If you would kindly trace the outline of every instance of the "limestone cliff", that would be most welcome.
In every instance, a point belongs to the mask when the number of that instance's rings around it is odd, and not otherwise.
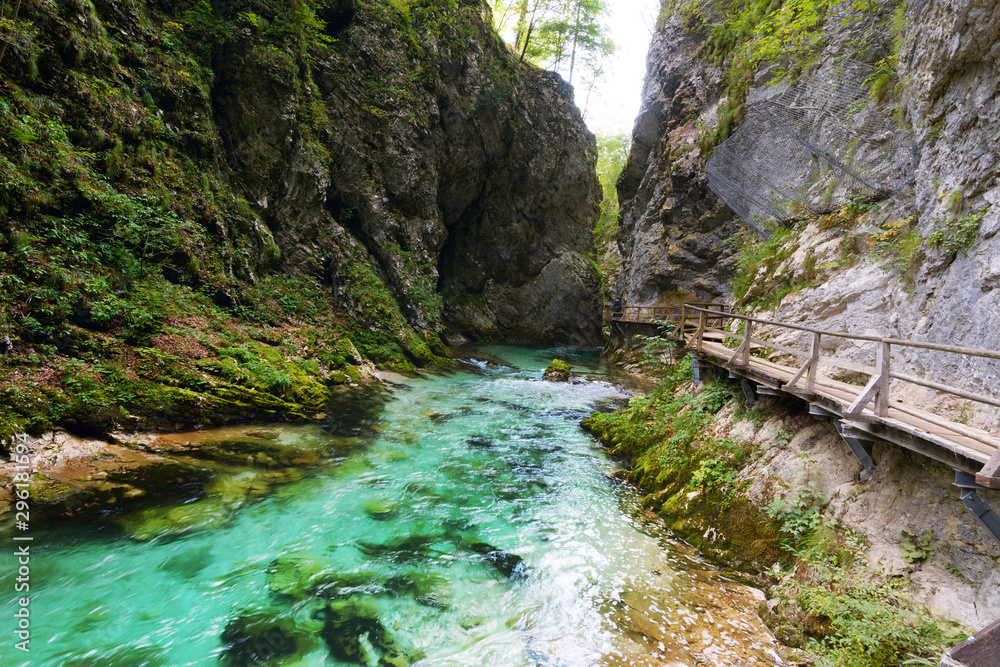
[[[1000,293],[995,290],[1000,274],[1000,207],[995,206],[1000,193],[994,145],[1000,130],[1000,83],[996,76],[997,10],[970,2],[891,5],[881,9],[883,15],[896,8],[901,19],[898,57],[891,61],[902,90],[897,102],[903,125],[912,126],[917,157],[910,186],[893,193],[892,199],[846,221],[807,226],[790,240],[788,256],[756,277],[748,292],[735,295],[758,312],[804,322],[824,329],[863,332],[879,331],[888,336],[1000,349]],[[681,299],[733,299],[734,254],[743,241],[735,237],[739,226],[726,205],[708,188],[704,168],[711,146],[708,136],[743,112],[743,106],[769,94],[771,68],[761,65],[742,94],[737,113],[722,115],[737,94],[722,79],[727,61],[711,60],[703,53],[710,28],[679,9],[665,12],[651,46],[643,105],[633,133],[634,147],[618,188],[621,206],[619,242],[624,264],[620,290],[635,305],[674,303]],[[856,32],[842,28],[843,14],[832,12],[824,25],[825,45],[810,57],[809,71],[795,80],[824,85],[823,73],[833,70],[845,55],[873,60],[878,56],[858,49]],[[991,369],[938,356],[910,369],[975,390],[991,392]],[[758,298],[782,286],[791,289],[776,305]],[[935,241],[935,229],[945,238],[966,234],[961,247]],[[810,167],[792,162],[784,168],[805,173]],[[806,264],[821,271],[802,270]]]
[[[558,76],[517,63],[489,27],[486,7],[475,1],[449,11],[435,2],[401,13],[390,3],[359,3],[350,20],[339,21],[334,46],[313,64],[310,78],[261,60],[268,43],[259,28],[239,19],[241,6],[230,6],[224,14],[234,22],[234,34],[212,59],[217,75],[214,104],[228,158],[283,250],[287,262],[319,271],[320,239],[332,229],[342,229],[363,243],[412,325],[419,330],[434,330],[443,320],[458,332],[482,339],[595,342],[596,276],[580,254],[589,250],[599,194],[595,174],[596,148],[572,101],[572,91]],[[303,130],[316,110],[303,105],[303,97],[323,111],[322,127],[311,134]]]
[[[703,169],[705,156],[699,145],[700,135],[699,120],[712,114],[719,100],[721,72],[715,67],[698,65],[697,55],[704,36],[671,18],[653,35],[647,60],[647,73],[642,105],[634,127],[631,155],[617,185],[620,204],[619,247],[624,262],[617,290],[633,305],[678,305],[686,300],[707,301],[725,298],[732,294],[727,282],[732,273],[733,237],[738,228],[726,206],[709,190]]]
[[[666,3],[649,55],[643,105],[633,133],[634,149],[618,187],[621,207],[619,241],[624,263],[619,289],[632,305],[672,304],[685,299],[712,299],[732,303],[742,312],[826,329],[1000,350],[1000,213],[996,147],[1000,128],[1000,79],[997,74],[1000,9],[989,3],[926,1],[874,5],[865,40],[858,40],[861,31],[831,2],[818,30],[822,38],[797,70],[795,56],[786,55],[778,65],[764,62],[735,80],[733,64],[750,37],[720,54],[711,29],[723,19],[710,3]],[[824,73],[834,72],[846,56],[881,65],[892,92],[871,92],[872,103],[913,133],[916,157],[911,181],[882,202],[853,202],[777,229],[776,238],[738,260],[740,248],[750,242],[727,207],[707,186],[705,166],[710,150],[738,126],[749,104],[770,95],[776,71],[821,87]],[[997,550],[987,535],[960,505],[950,486],[950,469],[886,449],[879,480],[853,482],[844,467],[858,468],[832,433],[797,425],[792,447],[780,447],[760,475],[791,481],[798,450],[813,452],[814,443],[830,438],[810,470],[818,477],[833,511],[852,529],[868,534],[878,554],[890,562],[904,540],[899,525],[917,531],[926,501],[910,492],[906,478],[921,479],[939,517],[931,519],[937,552],[953,555],[959,576],[928,565],[934,576],[916,576],[926,604],[974,626],[997,617],[984,594],[996,583]],[[895,361],[902,371],[996,397],[996,363],[943,354],[907,354]],[[910,386],[908,398],[998,434],[996,410]],[[874,358],[872,347],[831,339],[822,351],[869,364]],[[863,509],[848,497],[873,492],[884,497]],[[761,331],[779,343],[802,345],[792,334]],[[791,161],[780,166],[790,174],[809,172],[811,165]],[[878,504],[895,502],[896,518],[887,522]],[[733,3],[732,12],[749,10],[751,3]],[[780,136],[761,136],[761,145],[779,142]],[[997,495],[986,492],[987,500],[999,510]]]

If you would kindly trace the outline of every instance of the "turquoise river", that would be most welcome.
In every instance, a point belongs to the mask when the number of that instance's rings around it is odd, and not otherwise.
[[[619,467],[578,425],[583,416],[623,405],[629,398],[595,349],[481,347],[455,371],[416,378],[391,377],[391,389],[359,402],[332,405],[326,425],[241,426],[161,436],[151,444],[162,463],[143,474],[159,480],[144,492],[138,478],[135,502],[106,506],[96,518],[40,523],[32,530],[30,654],[15,650],[13,632],[5,632],[0,650],[2,665],[119,667],[201,665],[572,666],[595,665],[779,665],[772,639],[755,614],[759,593],[733,582],[672,536],[657,519],[641,510],[638,492],[612,476]],[[10,553],[4,559],[0,613],[8,629],[16,606]],[[572,383],[544,382],[541,371],[555,355],[573,363]],[[8,530],[0,536],[8,553],[14,543]]]

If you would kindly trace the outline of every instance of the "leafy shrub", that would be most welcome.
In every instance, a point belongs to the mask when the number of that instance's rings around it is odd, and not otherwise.
[[[947,255],[954,255],[961,251],[962,255],[967,255],[967,249],[972,246],[978,237],[980,223],[989,209],[985,207],[967,214],[941,218],[932,218],[935,226],[927,236],[927,241],[932,245],[938,248]]]

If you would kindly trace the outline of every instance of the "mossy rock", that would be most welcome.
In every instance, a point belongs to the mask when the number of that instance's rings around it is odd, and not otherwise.
[[[550,381],[568,381],[570,377],[571,365],[563,360],[557,359],[553,359],[543,374],[543,379]]]
[[[32,501],[45,504],[52,504],[66,501],[75,494],[81,491],[78,487],[56,480],[41,473],[36,472],[32,475],[30,488]]]
[[[438,357],[445,358],[445,359],[450,358],[451,352],[441,339],[437,333],[428,332],[423,335],[425,340],[432,353]]]
[[[223,665],[239,667],[262,664],[273,665],[297,664],[302,658],[320,647],[319,641],[315,637],[314,628],[299,628],[293,619],[268,611],[255,610],[243,613],[228,622],[220,637],[223,648],[221,659]]]
[[[136,511],[119,518],[117,522],[129,537],[138,541],[149,541],[157,537],[182,534],[201,529],[224,526],[229,520],[231,514],[225,504],[215,499],[207,499],[184,505],[152,508]]]
[[[325,610],[326,621],[321,634],[332,658],[336,661],[367,665],[375,662],[384,667],[407,667],[424,658],[424,654],[419,651],[408,650],[400,644],[380,620],[378,608],[368,601],[352,598],[348,600],[331,602]],[[377,657],[370,654],[369,645],[378,653]],[[368,642],[361,642],[362,637],[366,638]]]
[[[330,397],[329,389],[319,377],[319,369],[318,364],[312,374],[296,363],[287,364],[287,370],[291,379],[291,383],[285,393],[286,400],[301,406],[308,412],[319,412],[325,409]]]
[[[217,499],[228,507],[235,509],[241,506],[252,497],[266,494],[270,488],[270,484],[256,472],[248,471],[237,475],[219,474],[206,485],[206,493],[211,497]]]
[[[274,560],[268,568],[267,588],[275,593],[301,599],[309,596],[320,588],[335,581],[330,561],[307,550],[303,550],[284,555]]]
[[[349,364],[342,369],[344,373],[353,384],[361,384],[364,380],[363,376],[360,370],[355,366]]]
[[[400,502],[386,499],[372,499],[364,502],[363,507],[364,511],[372,518],[379,520],[388,520],[395,516],[400,510]]]

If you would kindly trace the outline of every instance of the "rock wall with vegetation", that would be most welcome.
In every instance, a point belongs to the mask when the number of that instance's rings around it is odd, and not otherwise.
[[[584,253],[592,250],[591,232],[597,216],[596,150],[564,82],[511,56],[493,32],[483,3],[466,0],[341,0],[130,2],[39,0],[5,8],[0,77],[0,435],[65,426],[86,433],[103,433],[118,426],[189,425],[241,418],[301,419],[322,411],[336,385],[357,384],[377,366],[401,370],[438,364],[449,354],[440,337],[454,334],[499,340],[593,342],[598,336],[599,278]]]
[[[706,298],[730,303],[738,312],[835,331],[1000,349],[1000,293],[995,288],[1000,256],[1000,183],[994,145],[1000,127],[997,55],[998,9],[975,2],[705,2],[665,2],[649,57],[643,106],[634,129],[632,154],[618,185],[621,208],[618,242],[624,263],[618,289],[631,305],[659,305]],[[750,573],[772,572],[777,585],[764,612],[782,639],[826,656],[830,664],[898,664],[910,653],[931,657],[935,646],[956,642],[919,621],[924,608],[975,629],[997,618],[996,590],[1000,549],[961,505],[950,469],[887,444],[878,445],[879,466],[871,479],[862,480],[861,468],[832,428],[803,414],[803,405],[763,400],[755,417],[714,388],[695,394],[669,380],[661,391],[614,418],[594,417],[590,426],[608,447],[636,459],[631,478],[649,491],[648,504],[698,547]],[[775,225],[767,241],[743,229],[708,186],[704,168],[712,150],[740,126],[749,104],[769,94],[769,84],[780,78],[809,83],[847,57],[870,64],[874,73],[866,83],[866,113],[878,112],[913,132],[916,159],[912,182],[883,199],[848,198],[824,212]],[[995,397],[998,369],[994,362],[928,351],[897,353],[892,369]],[[893,381],[891,394],[998,435],[1000,426],[996,409]],[[875,347],[825,336],[822,353],[872,365]],[[761,328],[753,335],[804,350],[809,343],[795,334]],[[638,361],[634,340],[619,335],[611,341],[619,358]],[[840,380],[864,383],[868,376],[823,368]],[[910,638],[878,636],[877,627],[898,628]],[[996,511],[1000,497],[985,490],[981,495]],[[646,357],[661,356],[648,339]],[[843,593],[840,603],[827,593]]]
[[[711,558],[738,570],[768,592],[759,611],[779,640],[791,648],[784,657],[793,664],[809,664],[810,653],[831,665],[863,665],[934,664],[942,651],[997,618],[1000,547],[958,500],[950,470],[888,444],[878,444],[872,452],[879,465],[869,478],[830,422],[806,414],[798,400],[762,397],[756,405],[747,405],[738,384],[717,378],[700,387],[691,382],[689,359],[669,366],[656,392],[632,399],[629,407],[614,414],[595,414],[583,423],[609,451],[628,461],[627,479],[647,492],[643,504],[663,518],[672,531]]]
[[[970,2],[793,3],[784,9],[754,0],[713,3],[665,1],[649,56],[643,106],[635,125],[630,160],[618,184],[621,207],[618,241],[624,263],[618,287],[632,305],[670,304],[697,298],[731,301],[742,311],[809,324],[819,328],[1000,349],[1000,293],[995,289],[1000,261],[1000,179],[992,146],[1000,128],[1000,93],[995,75],[997,12]],[[797,222],[775,228],[779,238],[764,242],[732,220],[732,213],[708,187],[704,168],[712,150],[738,128],[750,104],[768,95],[777,81],[822,85],[845,58],[871,65],[866,112],[853,116],[859,124],[876,113],[912,130],[916,159],[911,181],[881,201],[843,200],[832,214],[799,217]],[[995,367],[947,355],[922,355],[905,361],[906,371],[989,394]],[[831,338],[823,349],[870,362],[874,353]],[[996,411],[976,409],[971,423],[997,429]],[[915,397],[930,404],[940,399],[928,393]]]

